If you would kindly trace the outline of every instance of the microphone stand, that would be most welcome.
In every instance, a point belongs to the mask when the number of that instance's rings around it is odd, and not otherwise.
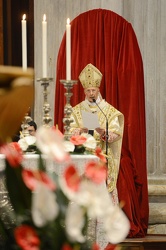
[[[104,116],[106,120],[106,156],[108,156],[108,119],[106,115],[97,103],[95,99],[93,99],[93,101],[97,106],[100,110]],[[106,158],[107,166],[108,168],[108,157]]]

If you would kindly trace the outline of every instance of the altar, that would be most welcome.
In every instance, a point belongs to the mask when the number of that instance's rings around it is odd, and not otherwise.
[[[65,170],[65,169],[70,163],[74,164],[80,175],[84,173],[84,168],[87,162],[92,161],[98,161],[99,159],[97,156],[93,155],[71,155],[71,159],[69,161],[61,163],[58,163],[54,161],[49,159],[48,157],[43,155],[42,158],[43,158],[46,165],[46,168],[49,174],[50,175],[54,173],[55,173],[59,176],[61,176]],[[96,221],[90,220],[89,223],[88,234],[88,238],[93,241],[96,241],[99,245],[101,250],[104,250],[108,243],[104,236],[104,233],[102,229],[102,222],[100,221]],[[5,185],[4,179],[3,172],[5,168],[5,156],[1,154],[0,155],[0,207],[0,212],[2,212],[9,209],[9,210],[12,209],[11,205],[8,198],[7,191]],[[22,164],[26,169],[37,169],[38,165],[39,155],[35,154],[25,154],[24,157]],[[5,212],[4,215],[5,217]]]
[[[46,156],[42,156],[46,163],[47,169],[50,173],[54,172],[60,176],[64,171],[67,166],[71,163],[74,163],[80,174],[81,174],[84,172],[84,168],[85,164],[89,161],[98,161],[98,157],[94,155],[86,154],[88,155],[73,155],[75,154],[71,155],[71,160],[66,162],[60,163],[58,163],[52,160]],[[25,168],[33,169],[37,169],[39,156],[36,154],[25,154],[24,157],[24,159],[22,163]],[[4,159],[5,159],[4,155],[0,154],[0,171],[3,171],[5,167],[5,163]]]

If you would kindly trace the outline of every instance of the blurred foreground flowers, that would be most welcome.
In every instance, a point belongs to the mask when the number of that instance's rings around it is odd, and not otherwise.
[[[89,249],[98,250],[99,248],[95,242],[89,241],[88,234],[88,223],[89,219],[94,220],[102,219],[106,236],[109,242],[116,244],[122,241],[128,235],[129,225],[127,218],[119,207],[113,205],[107,191],[105,186],[106,174],[106,169],[105,162],[102,161],[103,156],[96,150],[99,157],[99,161],[88,162],[85,166],[84,174],[80,176],[75,165],[71,161],[70,156],[65,150],[63,138],[56,130],[42,127],[38,129],[36,136],[36,143],[39,150],[43,153],[48,155],[52,160],[60,162],[69,162],[62,176],[58,176],[52,173],[50,177],[50,175],[41,154],[39,154],[38,169],[34,170],[25,169],[21,164],[24,157],[18,143],[12,143],[6,144],[1,147],[1,153],[6,154],[6,163],[5,174],[8,193],[13,208],[7,216],[11,217],[13,222],[9,228],[6,227],[5,222],[1,216],[0,231],[5,240],[5,249],[16,249],[31,250],[35,249],[64,250],[85,250]]]

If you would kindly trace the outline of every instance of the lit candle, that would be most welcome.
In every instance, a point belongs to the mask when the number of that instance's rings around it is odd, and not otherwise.
[[[46,16],[44,13],[43,17],[42,26],[42,52],[43,68],[43,78],[46,78],[47,76],[47,27]]]
[[[27,35],[26,26],[26,22],[25,18],[26,20],[26,15],[24,14],[21,22],[22,26],[22,64],[23,70],[27,70]]]
[[[66,27],[66,80],[71,80],[71,29],[70,20],[68,17]]]

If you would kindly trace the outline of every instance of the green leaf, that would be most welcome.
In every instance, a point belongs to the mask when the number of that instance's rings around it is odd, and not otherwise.
[[[2,220],[0,218],[0,232],[1,238],[2,236],[5,240],[8,236],[8,233]]]
[[[25,212],[25,210],[30,210],[31,206],[31,198],[32,194],[31,192],[25,185],[22,178],[22,166],[15,168],[11,167],[6,159],[5,177],[6,175],[6,183],[9,197],[14,210],[17,215],[23,215]]]
[[[9,225],[7,221],[3,221],[5,220],[1,218],[0,221],[0,249],[7,250],[14,250],[18,249],[15,243],[15,241],[13,233],[13,229],[14,225]],[[2,212],[0,215],[2,218]]]
[[[38,165],[39,170],[44,171],[45,173],[46,169],[46,164],[44,160],[42,159],[41,152],[39,152]]]

